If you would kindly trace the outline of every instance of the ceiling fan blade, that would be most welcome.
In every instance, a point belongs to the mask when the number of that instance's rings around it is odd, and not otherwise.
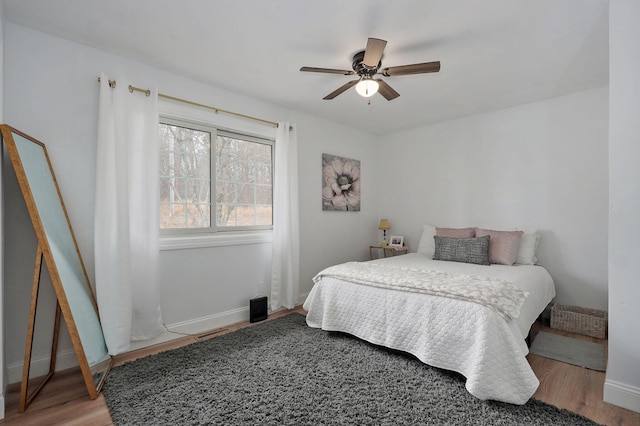
[[[356,84],[360,80],[354,80],[345,84],[329,94],[322,99],[326,100],[330,100],[333,99],[337,96],[344,92]]]
[[[332,74],[353,75],[355,71],[347,70],[331,69],[327,68],[305,67],[301,67],[299,71],[308,72],[330,73]]]
[[[391,67],[386,68],[380,71],[385,76],[397,76],[415,74],[438,72],[440,69],[440,61],[435,61],[433,62],[421,63],[401,66]]]
[[[400,96],[400,94],[384,81],[380,79],[374,79],[379,85],[378,92],[385,98],[389,101],[390,101]]]
[[[382,57],[383,52],[386,45],[387,41],[379,39],[373,38],[369,38],[367,44],[365,51],[364,57],[362,63],[368,67],[372,67],[373,68],[377,67]]]

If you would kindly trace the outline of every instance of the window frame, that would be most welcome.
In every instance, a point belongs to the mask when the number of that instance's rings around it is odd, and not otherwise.
[[[254,132],[246,130],[237,125],[233,127],[218,125],[208,120],[193,119],[161,112],[159,116],[159,125],[163,124],[187,128],[210,133],[210,181],[210,223],[209,227],[189,228],[159,228],[161,249],[175,249],[270,242],[273,228],[273,189],[275,173],[275,136],[264,135],[265,132]],[[271,225],[229,226],[217,226],[215,193],[216,187],[216,142],[219,134],[255,143],[265,144],[271,146],[271,196],[272,216]],[[158,200],[158,208],[160,208],[160,200]]]

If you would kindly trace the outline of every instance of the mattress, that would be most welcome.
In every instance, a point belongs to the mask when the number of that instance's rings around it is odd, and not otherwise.
[[[542,266],[528,265],[481,265],[433,260],[422,254],[413,253],[405,255],[371,261],[396,267],[417,268],[459,274],[501,279],[513,283],[525,293],[526,297],[516,318],[507,320],[495,311],[484,305],[459,299],[371,286],[328,277],[321,277],[312,289],[303,306],[308,311],[307,322],[309,326],[325,330],[346,332],[371,343],[410,353],[428,365],[458,372],[466,377],[466,389],[473,395],[484,400],[494,400],[524,405],[540,384],[526,359],[528,351],[525,339],[532,324],[555,295],[554,283],[548,272]]]

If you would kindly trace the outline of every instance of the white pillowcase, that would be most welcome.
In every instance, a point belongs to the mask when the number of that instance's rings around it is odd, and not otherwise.
[[[537,259],[536,254],[540,239],[540,235],[537,229],[534,228],[530,229],[525,229],[521,239],[518,253],[515,264],[532,265],[537,264]]]
[[[431,260],[435,254],[435,242],[434,237],[436,234],[436,227],[429,225],[423,225],[423,232],[416,252],[418,253],[427,255]]]

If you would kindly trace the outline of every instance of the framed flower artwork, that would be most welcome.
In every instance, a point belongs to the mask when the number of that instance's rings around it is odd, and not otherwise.
[[[322,154],[322,209],[328,211],[360,211],[361,198],[360,193],[360,161],[329,154]]]
[[[392,247],[403,247],[403,243],[404,237],[402,236],[398,236],[393,235],[391,236],[389,242],[390,240],[389,246]]]

